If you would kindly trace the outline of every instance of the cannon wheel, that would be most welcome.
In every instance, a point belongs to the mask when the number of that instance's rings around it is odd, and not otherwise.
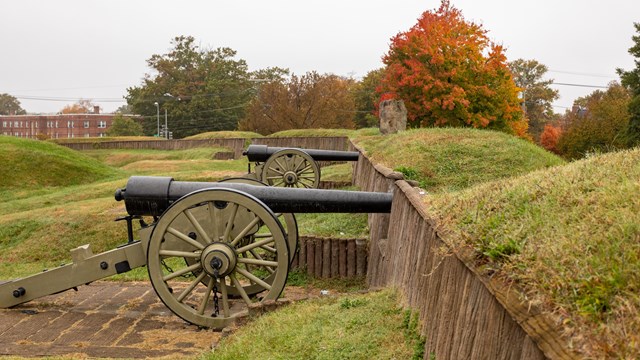
[[[288,274],[289,264],[288,246],[282,226],[273,213],[264,203],[252,196],[236,190],[215,188],[197,191],[187,195],[172,204],[160,218],[155,226],[149,242],[147,253],[147,267],[152,286],[161,300],[170,310],[183,319],[195,325],[220,329],[231,323],[237,316],[246,312],[246,306],[258,302],[277,299],[284,288]],[[247,294],[243,287],[250,282],[263,288],[259,297]],[[186,217],[192,225],[188,230],[176,230],[172,225],[177,218],[179,223]],[[236,217],[247,212],[256,219],[249,224],[236,223]],[[193,213],[208,211],[212,221],[201,224]],[[184,263],[183,258],[193,258],[197,261],[191,265]],[[205,242],[195,241],[190,235],[192,231]],[[262,280],[265,273],[270,273],[271,283]],[[241,300],[232,300],[231,291],[240,295]],[[240,264],[252,264],[251,271],[247,270]],[[243,229],[232,229],[239,224]],[[249,258],[240,254],[252,254]],[[250,231],[253,235],[247,236]]]
[[[298,233],[297,222],[294,214],[288,213],[282,213],[278,214],[275,214],[283,226],[286,235],[289,251],[289,265],[292,262],[298,247]],[[238,183],[259,186],[267,186],[266,184],[258,180],[247,178],[228,178],[218,181],[221,183],[225,182]],[[250,282],[243,285],[243,290],[250,296],[261,292],[265,289],[261,285]],[[265,282],[270,284],[273,280],[274,274],[266,272],[268,273],[263,273],[264,276],[260,278]],[[185,258],[187,265],[192,265],[198,261],[197,259],[186,257]],[[228,289],[228,293],[233,296],[241,296],[233,287]],[[251,271],[252,264],[244,264],[246,270]],[[196,271],[193,275],[198,276],[200,272]],[[240,254],[241,258],[247,256],[247,254]]]
[[[304,151],[297,149],[283,149],[274,153],[268,158],[264,164],[262,172],[262,181],[271,186],[284,187],[311,188],[318,188],[320,180],[320,168],[313,158]]]
[[[283,227],[287,236],[287,240],[289,248],[290,265],[298,249],[298,231],[297,222],[294,214],[290,213],[280,213],[275,216],[283,223]],[[236,177],[219,180],[220,183],[227,182],[245,184],[257,186],[269,186],[261,181],[252,178]]]

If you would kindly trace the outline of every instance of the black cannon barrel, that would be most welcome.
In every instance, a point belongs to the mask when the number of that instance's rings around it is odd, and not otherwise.
[[[184,196],[194,191],[212,188],[223,188],[239,190],[255,197],[263,202],[273,211],[277,213],[325,213],[329,212],[344,213],[387,213],[391,211],[392,194],[371,192],[269,187],[226,182],[217,183],[213,182],[185,182],[175,181],[170,177],[134,176],[128,180],[126,188],[116,190],[115,198],[119,201],[124,200],[127,211],[130,215],[159,216],[174,202]]]
[[[313,149],[304,149],[280,147],[270,147],[266,145],[250,145],[242,154],[246,155],[249,161],[256,162],[264,162],[273,154],[278,151],[286,149],[294,149],[303,151],[313,158],[316,161],[358,161],[359,153],[350,151],[325,150]]]

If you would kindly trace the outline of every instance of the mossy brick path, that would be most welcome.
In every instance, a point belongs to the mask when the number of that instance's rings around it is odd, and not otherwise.
[[[49,296],[9,309],[0,309],[0,355],[9,355],[30,357],[70,355],[94,358],[147,358],[168,356],[173,357],[194,357],[210,349],[221,338],[221,332],[200,329],[181,320],[162,304],[149,283],[137,282],[113,282],[99,281],[86,286],[79,287],[77,292],[72,290]]]

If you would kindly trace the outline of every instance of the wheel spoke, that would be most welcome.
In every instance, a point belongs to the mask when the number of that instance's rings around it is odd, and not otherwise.
[[[182,240],[187,243],[200,250],[204,250],[204,246],[200,243],[192,239],[186,235],[175,229],[171,227],[168,227],[166,231],[166,232],[171,234]]]
[[[159,255],[167,257],[173,257],[194,258],[198,258],[202,255],[201,254],[197,252],[173,251],[175,250],[159,250]]]
[[[254,242],[243,247],[236,249],[236,253],[241,253],[249,251],[252,249],[263,246],[264,245],[269,244],[274,242],[274,239],[275,238],[272,237],[259,241]]]
[[[283,166],[280,162],[280,158],[276,158],[275,161],[280,167],[280,169],[284,170],[283,171],[283,172],[287,170],[288,168],[287,166]],[[285,162],[286,164],[286,159]]]
[[[229,274],[229,276],[232,282],[232,284],[236,289],[246,303],[247,305],[251,305],[252,303],[246,292],[235,276],[233,274]]]
[[[274,168],[269,168],[268,171],[272,171],[280,175],[284,175],[284,172],[282,172]]]
[[[250,252],[256,259],[260,260],[264,260],[255,250],[251,250]],[[272,267],[268,266],[265,266],[265,268],[269,273],[273,274],[275,271]],[[274,266],[277,267],[277,263],[276,261]]]
[[[206,232],[191,212],[190,209],[185,209],[184,213],[192,225],[195,229],[197,233],[198,237],[200,237],[208,244],[212,243],[212,240],[211,240]]]
[[[234,203],[232,208],[231,211],[231,216],[229,217],[227,225],[224,232],[222,241],[226,242],[229,238],[230,233],[233,227],[233,226],[239,205],[235,203]]]
[[[198,314],[203,315],[206,307],[206,303],[208,302],[210,295],[213,289],[214,283],[214,279],[211,277],[208,282],[207,289],[200,304],[198,308]]]
[[[271,285],[265,282],[261,279],[257,277],[253,274],[241,268],[236,267],[236,272],[237,272],[244,276],[251,281],[255,283],[268,290],[271,290]]]
[[[189,286],[183,290],[183,291],[177,298],[178,302],[182,302],[186,296],[190,294],[193,290],[202,280],[206,275],[206,273],[205,272],[201,272],[199,276],[189,284]]]
[[[278,263],[274,261],[269,261],[260,259],[246,258],[238,258],[238,263],[242,263],[256,265],[268,267],[277,267]]]
[[[225,317],[229,317],[230,314],[229,309],[229,305],[227,287],[226,282],[224,277],[220,278],[220,288],[222,297],[223,307],[223,313]]]
[[[300,166],[306,162],[304,158],[300,157],[301,161],[299,162],[298,163],[295,167],[293,171],[296,172],[297,172]],[[295,161],[294,159],[294,163],[295,165]]]
[[[220,238],[219,237],[218,229],[219,219],[219,211],[215,206],[213,202],[209,202],[208,206],[209,208],[209,214],[213,227],[212,231],[213,235],[213,240],[217,242]]]
[[[260,219],[259,217],[255,217],[236,237],[229,245],[233,247],[234,246],[255,226],[259,223]]]
[[[276,249],[272,247],[266,245],[263,245],[259,247],[261,248],[268,251],[272,253],[276,253]]]
[[[172,279],[190,272],[192,272],[201,268],[201,264],[199,262],[197,263],[192,265],[181,269],[172,273],[168,274],[161,279],[166,282],[167,281]]]

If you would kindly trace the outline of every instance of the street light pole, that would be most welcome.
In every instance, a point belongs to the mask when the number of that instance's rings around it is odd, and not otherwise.
[[[164,111],[165,109],[165,125],[164,129],[165,133],[165,138],[169,139],[167,138],[169,137],[168,135],[167,118],[167,110],[165,107]]]
[[[153,104],[156,106],[157,110],[157,136],[159,137],[160,132],[159,113],[159,104],[160,103],[156,102]]]

